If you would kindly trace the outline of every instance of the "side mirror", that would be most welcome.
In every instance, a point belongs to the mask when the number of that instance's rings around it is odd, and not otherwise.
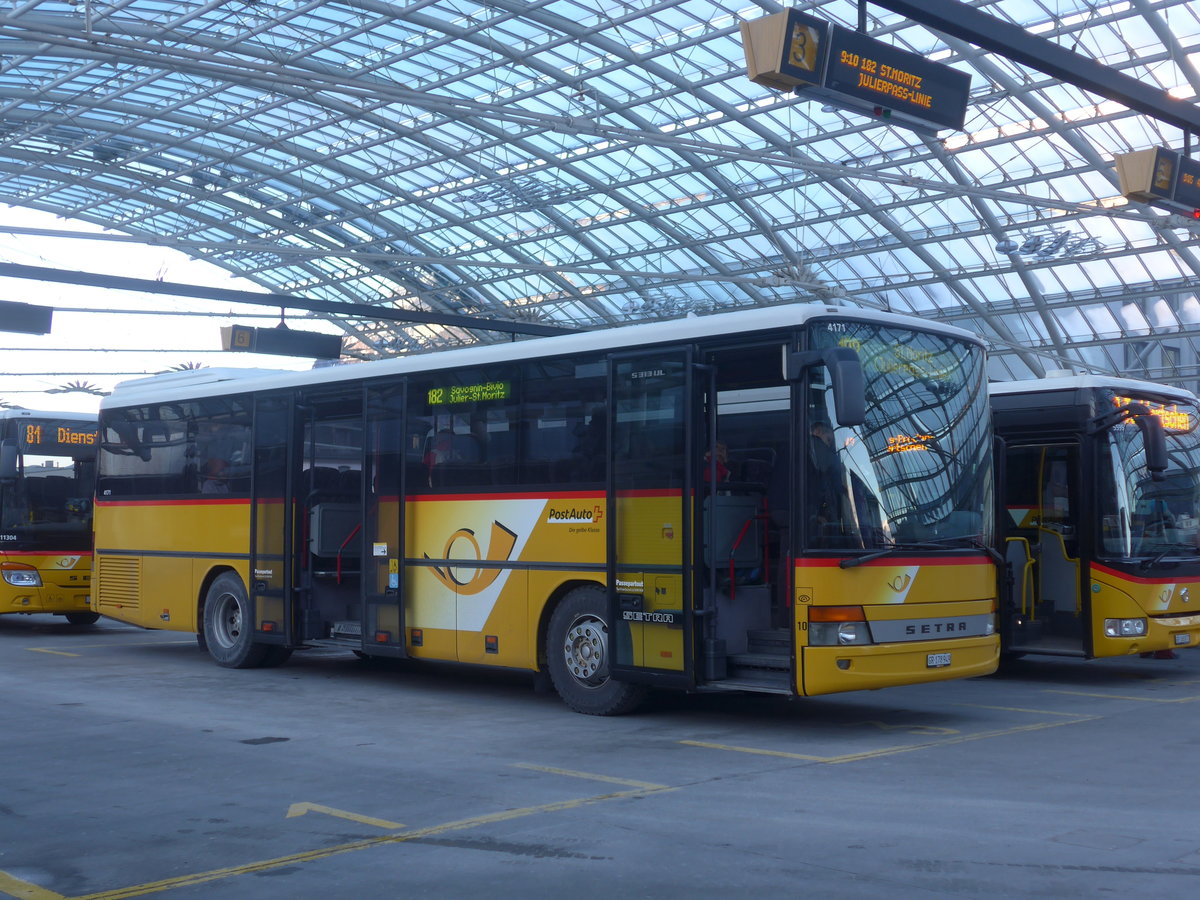
[[[1146,466],[1153,480],[1159,481],[1163,479],[1168,463],[1165,435],[1161,419],[1151,413],[1148,407],[1140,403],[1131,403],[1093,418],[1087,423],[1087,433],[1094,434],[1108,429],[1131,418],[1142,435],[1146,461]]]
[[[0,482],[15,482],[18,476],[18,449],[15,441],[9,440],[0,441]]]
[[[1157,416],[1150,414],[1147,409],[1144,414],[1135,415],[1134,421],[1142,434],[1145,449],[1146,465],[1151,474],[1152,480],[1161,480],[1168,465],[1165,436],[1161,419]]]
[[[839,425],[854,426],[863,424],[865,420],[865,379],[860,359],[856,351],[847,347],[833,347],[820,351],[814,350],[788,353],[785,360],[785,376],[788,381],[798,381],[807,369],[823,364],[830,373],[834,397],[835,410]]]

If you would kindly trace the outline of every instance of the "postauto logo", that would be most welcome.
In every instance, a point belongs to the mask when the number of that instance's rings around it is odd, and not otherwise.
[[[590,509],[575,507],[561,507],[549,506],[547,513],[547,522],[554,524],[590,524],[600,521],[603,517],[603,510],[597,505]]]

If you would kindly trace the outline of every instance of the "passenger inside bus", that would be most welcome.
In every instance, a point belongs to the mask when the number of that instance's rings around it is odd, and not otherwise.
[[[229,493],[229,489],[227,472],[228,464],[222,457],[210,457],[205,464],[204,479],[201,485],[201,494]]]

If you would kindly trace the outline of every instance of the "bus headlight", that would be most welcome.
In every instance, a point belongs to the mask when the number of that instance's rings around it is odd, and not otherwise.
[[[872,641],[869,627],[862,606],[853,607],[810,607],[808,611],[809,615],[808,641],[810,646],[837,646],[870,644]]]
[[[42,583],[38,572],[36,568],[24,564],[11,562],[0,563],[0,573],[8,584],[20,587],[41,587]]]
[[[1147,632],[1147,620],[1143,618],[1117,619],[1108,617],[1104,622],[1104,632],[1107,637],[1129,637],[1144,636]]]

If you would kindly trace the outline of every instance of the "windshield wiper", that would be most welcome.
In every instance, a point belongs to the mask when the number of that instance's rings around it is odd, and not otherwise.
[[[858,566],[875,559],[895,553],[910,550],[935,549],[944,549],[944,546],[936,541],[914,541],[912,542],[897,542],[890,546],[873,551],[860,556],[844,559],[839,562],[840,568],[848,568]]]
[[[917,541],[898,542],[888,547],[873,551],[860,556],[844,559],[839,562],[840,568],[848,568],[858,566],[875,559],[901,551],[912,550],[928,550],[947,549],[965,545],[984,551],[998,564],[1004,564],[1004,559],[996,549],[985,544],[977,537],[970,535]]]
[[[1178,554],[1189,553],[1193,555],[1200,553],[1200,549],[1183,545],[1166,548],[1157,553],[1154,557],[1142,559],[1138,564],[1140,569],[1145,570],[1150,569],[1162,563],[1165,558],[1172,554]],[[1177,561],[1171,564],[1173,567],[1179,564]]]

